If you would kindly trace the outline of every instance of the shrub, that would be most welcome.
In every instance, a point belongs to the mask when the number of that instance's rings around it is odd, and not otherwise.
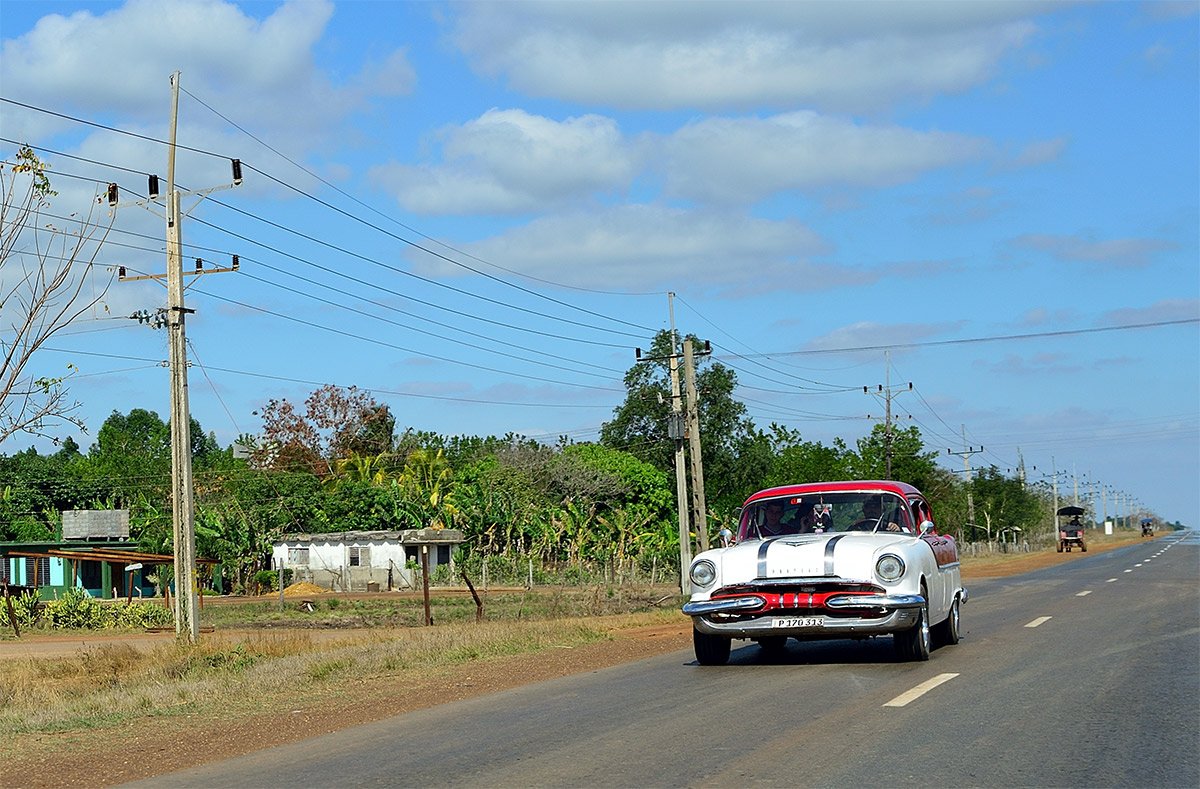
[[[66,591],[62,597],[45,605],[45,614],[50,626],[56,628],[97,629],[112,626],[114,619],[111,613],[82,589],[73,588]]]
[[[11,596],[12,607],[18,627],[31,628],[39,619],[41,615],[41,601],[37,594],[32,592],[25,592],[18,596]],[[0,627],[11,628],[11,622],[8,613],[8,605],[0,598]]]
[[[260,570],[253,576],[253,580],[260,593],[274,592],[279,591],[279,574],[277,570]],[[293,571],[288,568],[284,568],[284,581],[285,587],[292,582]]]

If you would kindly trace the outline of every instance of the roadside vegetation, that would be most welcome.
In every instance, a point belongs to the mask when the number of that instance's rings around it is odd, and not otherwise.
[[[275,702],[289,703],[329,691],[348,681],[356,685],[382,677],[409,676],[415,682],[435,671],[493,657],[536,653],[548,649],[563,649],[609,639],[614,630],[680,621],[677,595],[668,589],[623,590],[598,588],[503,592],[487,596],[487,620],[476,623],[474,601],[462,594],[440,594],[431,599],[435,627],[422,627],[423,599],[410,596],[382,596],[373,600],[346,599],[333,594],[316,597],[312,611],[290,598],[281,612],[276,601],[245,601],[210,608],[204,621],[217,627],[193,645],[173,640],[145,650],[117,642],[80,649],[68,657],[21,657],[0,659],[0,742],[13,743],[22,734],[114,727],[135,718],[205,713],[251,714],[271,709]]]

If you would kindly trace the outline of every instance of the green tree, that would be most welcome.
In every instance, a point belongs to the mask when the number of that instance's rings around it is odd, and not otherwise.
[[[901,430],[893,425],[889,433],[886,425],[876,424],[869,435],[859,439],[857,443],[857,459],[851,464],[855,476],[865,479],[887,479],[887,461],[889,450],[891,455],[891,479],[908,483],[924,490],[935,477],[937,452],[925,450],[920,431],[915,425]]]
[[[774,452],[774,463],[764,486],[771,486],[812,482],[841,480],[851,478],[856,458],[840,438],[835,438],[831,447],[817,442],[803,440],[799,432],[773,423],[770,428],[772,448]]]
[[[737,385],[736,372],[702,354],[702,344],[693,336],[684,339],[692,343],[697,355],[698,413],[707,499],[711,510],[738,506],[755,476],[760,481],[767,469],[760,452],[762,445],[744,404],[732,397]],[[604,446],[625,451],[663,471],[673,474],[674,444],[667,431],[671,407],[671,390],[668,359],[672,352],[670,332],[661,330],[655,337],[644,361],[633,365],[625,374],[626,399],[614,411],[614,418],[601,426],[600,441]]]

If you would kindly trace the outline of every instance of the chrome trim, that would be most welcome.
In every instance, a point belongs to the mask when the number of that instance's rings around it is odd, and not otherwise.
[[[880,617],[863,618],[851,617],[802,617],[821,621],[819,625],[799,628],[777,628],[773,626],[777,613],[732,621],[713,620],[700,615],[693,619],[694,626],[700,632],[734,638],[759,638],[771,636],[787,636],[801,638],[834,638],[852,636],[885,635],[908,630],[918,623],[919,608],[901,608]]]
[[[763,588],[769,588],[777,586],[794,586],[799,585],[810,586],[827,586],[834,583],[839,586],[852,585],[861,585],[879,588],[881,585],[875,580],[822,576],[782,576],[778,577],[761,577],[738,582],[728,582],[721,588],[738,588],[742,587]]]
[[[959,595],[960,603],[964,604],[968,601],[969,597],[968,591],[966,587],[961,587],[959,590]]]
[[[750,610],[756,610],[767,604],[763,598],[754,596],[745,596],[741,597],[716,600],[688,602],[683,605],[682,612],[689,616],[701,616],[716,613],[733,613]]]
[[[860,595],[847,595],[830,596],[826,601],[826,606],[835,609],[871,608],[900,609],[921,608],[926,602],[924,597],[918,594],[908,595],[892,595],[882,594]]]

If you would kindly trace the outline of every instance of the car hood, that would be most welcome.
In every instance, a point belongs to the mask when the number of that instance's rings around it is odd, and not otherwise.
[[[802,577],[836,577],[858,580],[871,580],[876,559],[886,551],[912,545],[918,538],[907,535],[861,533],[852,532],[830,534],[794,535],[742,542],[734,546],[703,552],[697,559],[705,558],[716,564],[720,586],[760,579]]]

